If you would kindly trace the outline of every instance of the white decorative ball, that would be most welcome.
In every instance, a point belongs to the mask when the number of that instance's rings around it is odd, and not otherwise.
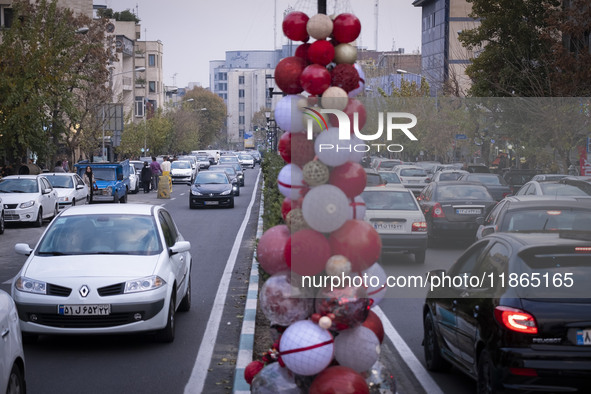
[[[330,36],[332,32],[333,28],[333,22],[330,17],[324,14],[316,14],[308,20],[306,28],[309,35],[317,40],[323,40]]]
[[[303,174],[301,169],[299,166],[290,163],[284,166],[279,172],[277,181],[279,190],[282,195],[289,198],[294,201],[301,197],[301,193],[305,187],[303,183]]]
[[[330,127],[329,129],[319,134],[315,141],[315,152],[319,160],[325,164],[333,167],[341,165],[348,161],[352,149],[351,140],[349,139],[339,140],[339,129],[335,127]]]
[[[344,110],[348,103],[348,96],[346,91],[340,87],[335,86],[331,86],[325,90],[322,94],[321,99],[321,104],[323,108],[330,109]]]
[[[292,133],[305,131],[305,126],[303,118],[303,114],[298,104],[301,100],[305,100],[305,97],[301,95],[288,95],[281,98],[276,104],[274,112],[274,116],[278,127],[285,131],[294,132]]]
[[[337,276],[341,277],[342,275],[347,276],[351,273],[352,269],[351,263],[345,256],[339,255],[332,255],[328,260],[326,264],[325,270],[327,275],[332,276]]]
[[[324,316],[320,318],[318,322],[319,327],[320,327],[327,330],[331,327],[332,323],[332,321],[329,317],[325,316]]]
[[[279,348],[281,354],[281,358],[288,369],[297,374],[307,376],[316,375],[324,369],[332,362],[334,350],[333,339],[332,334],[327,330],[308,320],[303,320],[294,323],[289,326],[281,336]],[[302,350],[310,347],[320,345],[324,345],[307,350]],[[283,354],[294,350],[300,350],[291,353]]]
[[[341,43],[335,47],[335,55],[334,59],[335,63],[339,64],[343,63],[350,64],[354,64],[357,59],[357,48],[350,44],[345,43]]]
[[[341,366],[345,366],[351,368],[356,371],[361,373],[371,368],[378,359],[380,352],[380,343],[374,332],[369,328],[362,326],[358,326],[342,331],[335,339],[335,358]]]
[[[361,195],[349,199],[349,219],[355,219],[364,220],[366,211],[366,205],[364,200]]]
[[[319,232],[325,233],[329,233],[338,229],[348,220],[348,214],[349,202],[344,192],[339,187],[332,185],[327,184],[314,187],[307,193],[303,200],[302,209],[305,220],[311,228]]]
[[[387,288],[386,284],[387,276],[384,270],[379,263],[376,262],[371,266],[362,272],[362,276],[367,275],[367,297],[373,300],[371,307],[373,307],[381,302],[381,301],[385,296],[387,292]]]

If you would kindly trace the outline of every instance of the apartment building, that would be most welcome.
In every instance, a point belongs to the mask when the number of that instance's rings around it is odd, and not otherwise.
[[[93,15],[93,0],[58,0],[58,5],[66,8],[70,8],[77,15],[83,14],[91,18]],[[12,23],[13,14],[11,6],[13,0],[0,0],[0,27],[10,27]]]

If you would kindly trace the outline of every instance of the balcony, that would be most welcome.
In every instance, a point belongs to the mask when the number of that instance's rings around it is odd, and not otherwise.
[[[122,87],[124,91],[129,91],[133,90],[132,82],[133,82],[131,77],[123,77],[122,80]]]

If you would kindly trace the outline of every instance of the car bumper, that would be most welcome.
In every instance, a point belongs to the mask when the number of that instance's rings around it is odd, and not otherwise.
[[[233,203],[234,196],[221,196],[217,197],[201,196],[195,196],[191,195],[190,200],[190,204],[195,207],[219,207],[217,206],[226,207],[231,206]]]
[[[426,232],[420,233],[414,234],[379,234],[382,242],[382,250],[392,252],[399,251],[405,251],[426,250],[428,237]]]
[[[415,196],[418,196],[423,189],[428,185],[426,184],[403,184],[403,186],[407,189],[411,190]]]
[[[58,207],[59,211],[61,211],[73,205],[71,201],[68,202],[60,202],[58,203]]]
[[[192,176],[181,176],[173,175],[172,178],[172,183],[190,183],[192,179]]]
[[[573,346],[573,351],[537,350],[529,348],[499,348],[499,359],[498,366],[503,382],[503,386],[506,391],[529,392],[553,392],[557,393],[566,392],[591,392],[591,349]],[[535,370],[538,376],[522,376],[511,373],[511,368],[526,368]]]
[[[427,225],[431,227],[430,231],[432,236],[440,238],[474,238],[479,225],[475,222],[454,222],[438,220],[434,220]]]
[[[10,209],[4,209],[4,218],[5,222],[34,222],[37,220],[37,216],[39,208],[40,207],[36,204],[28,208],[20,209],[22,208]]]

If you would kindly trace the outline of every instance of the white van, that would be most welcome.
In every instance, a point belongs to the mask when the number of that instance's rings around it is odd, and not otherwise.
[[[218,150],[196,150],[191,152],[192,155],[202,154],[204,153],[213,158],[213,162],[210,164],[217,164],[219,160],[220,156],[220,151]]]

